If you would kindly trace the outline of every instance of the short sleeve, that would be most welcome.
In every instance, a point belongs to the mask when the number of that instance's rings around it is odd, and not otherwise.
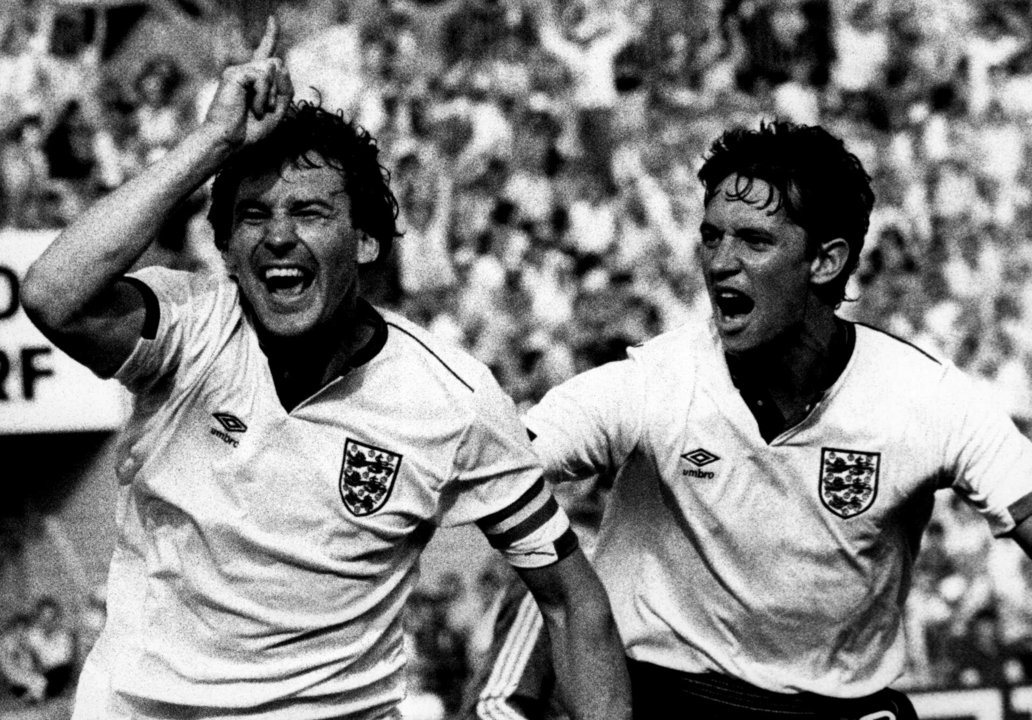
[[[1020,433],[1011,418],[991,403],[972,381],[952,367],[946,374],[944,382],[946,393],[945,413],[952,421],[946,450],[953,489],[961,495],[986,518],[994,535],[1004,535],[1032,514],[1032,442]]]
[[[461,441],[455,458],[455,477],[447,484],[440,523],[445,526],[475,522],[485,534],[490,544],[504,555],[514,567],[530,568],[547,566],[569,555],[578,545],[566,516],[543,481],[541,467],[510,398],[491,379],[480,384],[474,394],[474,412]]]
[[[546,479],[553,482],[586,478],[619,468],[638,444],[641,432],[645,392],[638,361],[631,359],[606,364],[577,376],[548,392],[539,404],[529,410],[524,419],[534,447],[544,466]]]
[[[198,356],[206,351],[206,343],[194,342],[217,325],[225,327],[228,316],[237,311],[234,287],[216,282],[212,277],[158,267],[148,267],[129,275],[123,280],[137,288],[144,298],[147,313],[142,334],[133,351],[113,376],[132,392],[138,393],[153,387],[163,379],[175,373],[184,365],[198,362]]]

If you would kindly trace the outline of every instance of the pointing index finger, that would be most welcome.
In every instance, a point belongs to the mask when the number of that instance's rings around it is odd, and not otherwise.
[[[252,60],[257,61],[268,59],[272,56],[276,48],[279,32],[279,26],[275,16],[270,15],[267,20],[265,32],[258,46],[255,50],[252,56]]]

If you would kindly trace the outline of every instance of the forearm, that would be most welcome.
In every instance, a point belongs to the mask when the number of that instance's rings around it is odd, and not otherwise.
[[[560,697],[573,720],[625,720],[630,717],[630,692],[624,652],[607,604],[599,608],[588,606],[571,606],[566,609],[546,610],[544,614],[546,628],[549,634]]]
[[[38,322],[51,329],[59,329],[71,321],[130,268],[152,241],[164,220],[175,207],[205,182],[229,155],[230,147],[217,131],[202,125],[178,146],[137,176],[94,204],[65,229],[32,266],[25,279],[22,296],[24,304]]]

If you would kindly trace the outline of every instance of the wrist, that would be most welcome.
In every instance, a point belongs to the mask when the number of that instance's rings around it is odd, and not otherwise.
[[[244,144],[242,138],[238,138],[226,131],[226,129],[208,121],[204,121],[191,133],[186,142],[194,141],[198,148],[216,167],[220,167],[234,153]]]

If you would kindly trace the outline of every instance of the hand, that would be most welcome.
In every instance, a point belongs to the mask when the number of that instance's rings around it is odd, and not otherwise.
[[[213,100],[206,114],[204,124],[215,129],[224,140],[234,148],[253,143],[267,136],[281,121],[293,97],[293,85],[283,60],[274,56],[279,34],[279,25],[275,18],[270,16],[263,36],[250,61],[239,65],[229,66],[224,70]]]

